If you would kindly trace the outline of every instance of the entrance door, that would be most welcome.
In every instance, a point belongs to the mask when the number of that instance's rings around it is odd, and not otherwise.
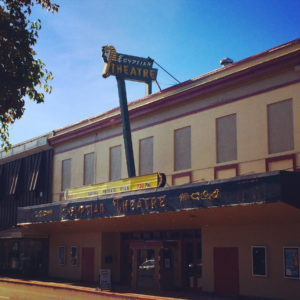
[[[153,249],[137,249],[137,269],[136,284],[137,288],[145,289],[149,289],[150,290],[154,288],[155,288],[155,284],[156,282],[155,277],[156,265],[155,261],[157,258],[155,254],[155,250]]]
[[[132,288],[136,288],[150,290],[155,290],[172,288],[174,284],[173,276],[174,270],[174,250],[177,245],[177,242],[171,241],[166,242],[158,241],[133,241],[129,244],[132,251],[132,273],[131,284]]]
[[[214,247],[214,267],[215,289],[215,293],[230,296],[237,296],[239,293],[239,275],[238,252],[238,247]]]
[[[94,276],[94,248],[82,248],[82,264],[81,280],[83,281],[92,282],[90,281],[95,281]]]
[[[183,258],[184,286],[187,288],[198,289],[202,289],[202,284],[201,280],[202,276],[202,258],[201,239],[190,239],[183,242]]]

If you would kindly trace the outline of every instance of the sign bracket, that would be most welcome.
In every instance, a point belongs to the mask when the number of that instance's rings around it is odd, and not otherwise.
[[[125,82],[124,78],[120,77],[121,76],[116,76],[118,88],[120,107],[122,123],[123,131],[123,135],[125,151],[127,167],[128,175],[128,177],[134,177],[136,176],[134,160],[131,131],[130,124],[128,108],[126,91]]]

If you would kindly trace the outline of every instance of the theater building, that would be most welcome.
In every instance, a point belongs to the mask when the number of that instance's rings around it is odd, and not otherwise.
[[[52,203],[22,208],[18,210],[18,224],[49,236],[49,275],[72,280],[97,281],[99,269],[111,269],[113,284],[129,286],[133,289],[193,289],[225,295],[242,295],[295,300],[300,298],[299,264],[300,232],[300,199],[298,193],[300,157],[300,48],[300,38],[237,62],[230,63],[213,71],[130,103],[129,108],[136,173],[143,178],[126,181],[127,174],[119,108],[54,131],[48,142],[54,149]],[[164,177],[161,173],[166,175],[166,186],[159,187]]]

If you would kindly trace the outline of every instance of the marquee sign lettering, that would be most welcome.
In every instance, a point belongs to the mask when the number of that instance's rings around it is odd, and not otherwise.
[[[145,58],[127,55],[116,52],[114,46],[104,46],[102,49],[102,55],[105,65],[103,70],[102,75],[105,78],[109,77],[110,75],[123,77],[124,79],[143,82],[147,83],[156,80],[157,74],[157,69],[153,69],[153,60],[150,58]]]
[[[166,182],[166,178],[165,174],[161,173],[152,174],[130,178],[109,182],[80,187],[78,188],[68,189],[65,191],[64,198],[66,200],[72,200],[81,199],[94,198],[98,196],[103,196],[105,195],[139,190],[152,188],[163,187]]]

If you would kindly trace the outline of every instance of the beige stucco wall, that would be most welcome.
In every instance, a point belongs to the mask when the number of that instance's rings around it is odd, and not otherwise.
[[[82,264],[81,260],[82,250],[83,247],[89,247],[94,248],[94,280],[96,281],[102,263],[101,258],[102,256],[101,251],[102,239],[101,232],[63,232],[50,234],[49,239],[49,276],[57,278],[61,278],[78,281],[81,279],[81,268]],[[78,266],[71,266],[71,246],[78,246]],[[66,253],[66,261],[64,265],[60,265],[58,259],[58,247],[64,246]]]
[[[278,299],[295,300],[300,299],[300,283],[299,279],[284,278],[283,257],[283,247],[300,247],[300,223],[296,224],[288,224],[282,225],[270,224],[256,225],[220,226],[207,226],[202,228],[203,256],[203,290],[213,292],[214,290],[214,280],[213,247],[238,247],[239,257],[239,282],[241,295],[256,296]],[[266,246],[267,252],[267,277],[256,277],[252,276],[251,246]]]
[[[193,181],[214,180],[214,167],[235,163],[239,164],[239,175],[265,172],[265,158],[296,153],[298,158],[300,152],[300,135],[296,133],[300,131],[300,119],[296,116],[300,115],[300,83],[297,83],[240,100],[189,115],[132,132],[133,145],[137,174],[139,169],[138,161],[139,153],[139,140],[153,135],[154,155],[154,172],[163,172],[167,174],[168,184],[172,184],[171,175],[182,172],[192,171]],[[83,163],[84,153],[96,152],[95,183],[105,182],[109,180],[109,148],[118,145],[122,145],[122,178],[127,177],[126,163],[122,135],[56,154],[54,155],[53,201],[58,201],[61,187],[61,168],[62,160],[72,157],[72,170],[71,187],[79,187],[83,185]],[[268,153],[267,104],[293,98],[294,128],[294,150],[270,155]],[[237,114],[237,160],[220,164],[216,164],[216,119],[233,113]],[[174,130],[191,125],[191,162],[192,168],[187,170],[174,171]],[[194,102],[204,101],[205,97],[190,100]],[[165,115],[167,119],[169,108],[164,110]],[[136,120],[132,120],[133,127]],[[246,88],[245,93],[250,92]],[[296,165],[300,165],[299,159]],[[146,119],[151,117],[151,113]],[[184,104],[181,109],[184,110]]]
[[[112,232],[106,232],[102,234],[102,268],[111,270],[112,277],[112,281],[115,282],[120,282],[120,233]],[[109,255],[112,259],[112,263],[107,263],[106,264],[105,259]]]

